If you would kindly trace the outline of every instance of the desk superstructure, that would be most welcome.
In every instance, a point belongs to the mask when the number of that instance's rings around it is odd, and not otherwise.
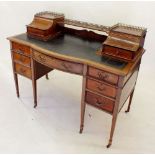
[[[129,103],[126,112],[129,112],[132,99],[136,83],[141,60],[144,51],[143,47],[146,31],[147,30],[143,28],[120,25],[116,25],[113,27],[109,27],[93,24],[66,19],[65,19],[63,15],[49,12],[44,12],[35,15],[36,19],[27,28],[28,32],[8,38],[11,44],[11,50],[13,71],[17,95],[19,98],[18,75],[19,74],[32,80],[34,99],[34,107],[37,107],[37,85],[36,83],[38,79],[45,75],[48,79],[48,73],[54,69],[60,70],[66,72],[83,76],[82,92],[81,99],[81,114],[80,133],[82,133],[84,125],[84,116],[86,105],[87,104],[106,112],[112,116],[112,122],[109,141],[107,147],[111,146],[117,118],[118,114],[129,97]],[[135,47],[134,51],[136,55],[132,60],[132,54],[130,49],[131,45]],[[125,44],[120,44],[115,47],[109,47],[114,44],[117,45],[117,41],[125,42]],[[101,34],[94,32],[94,30],[106,32],[106,35]],[[129,37],[125,31],[123,37],[121,26],[124,32],[127,26]],[[132,36],[134,32],[139,32],[143,35]],[[49,22],[45,20],[42,24],[42,16],[48,18]],[[59,20],[50,21],[56,16],[60,17]],[[114,28],[115,28],[122,33],[117,32],[117,34],[113,33]],[[110,43],[111,39],[115,39],[115,42]],[[81,27],[83,30],[76,29],[76,27]],[[77,26],[71,28],[67,25]],[[127,46],[129,51],[125,51]],[[52,26],[55,28],[51,30]],[[128,42],[123,40],[130,40]],[[56,26],[58,21],[58,27]],[[125,47],[124,49],[120,47]]]

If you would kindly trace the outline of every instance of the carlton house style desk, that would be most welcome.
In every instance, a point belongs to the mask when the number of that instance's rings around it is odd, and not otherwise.
[[[64,14],[49,12],[41,12],[36,14],[35,15],[33,20],[27,27],[27,33],[20,34],[9,38],[11,46],[11,51],[13,71],[17,95],[19,98],[18,74],[32,80],[34,99],[34,107],[37,107],[37,80],[45,75],[48,79],[48,73],[54,69],[60,70],[66,72],[79,75],[83,77],[81,100],[81,114],[80,133],[82,133],[84,125],[84,117],[86,104],[88,104],[99,110],[106,112],[112,116],[112,122],[109,141],[107,147],[107,148],[111,146],[117,118],[118,114],[129,97],[128,107],[126,112],[129,112],[132,99],[136,83],[141,60],[141,58],[145,50],[143,48],[145,38],[147,30],[145,28],[121,24],[120,23],[110,27],[72,20],[65,18]]]

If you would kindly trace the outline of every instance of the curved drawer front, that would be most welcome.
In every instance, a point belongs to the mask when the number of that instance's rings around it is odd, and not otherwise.
[[[87,78],[86,85],[87,89],[98,92],[98,93],[111,97],[115,98],[116,96],[116,90],[118,90],[114,87],[107,85],[102,82],[100,82]]]
[[[78,74],[82,74],[83,72],[83,65],[81,64],[68,61],[66,61],[59,59],[49,56],[48,56],[44,54],[42,54],[36,51],[33,51],[33,58],[37,61],[47,66],[52,68],[61,70],[67,72]]]
[[[89,67],[88,70],[88,76],[94,77],[100,80],[105,81],[109,83],[117,85],[118,81],[118,76],[111,73],[106,72],[102,70],[91,67]]]
[[[19,54],[15,52],[13,52],[13,58],[15,62],[25,65],[29,67],[31,66],[31,62],[30,58],[25,56],[21,54]]]
[[[89,104],[102,110],[103,110],[107,111],[111,113],[113,112],[114,105],[114,101],[107,98],[103,97],[100,96],[87,91],[86,93],[85,102]]]
[[[15,71],[20,74],[31,79],[31,69],[22,65],[15,63]]]
[[[14,42],[12,42],[12,50],[18,53],[28,56],[30,56],[31,52],[30,51],[30,47],[29,47],[25,45]]]

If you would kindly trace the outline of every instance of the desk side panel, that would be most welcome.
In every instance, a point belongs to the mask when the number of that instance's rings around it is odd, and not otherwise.
[[[123,106],[130,95],[132,91],[133,90],[134,90],[137,79],[139,68],[139,64],[134,70],[132,74],[126,83],[123,87],[120,99],[119,106],[119,112]]]

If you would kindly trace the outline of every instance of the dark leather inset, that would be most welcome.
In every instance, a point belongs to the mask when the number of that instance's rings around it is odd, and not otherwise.
[[[65,55],[79,58],[93,61],[98,63],[107,65],[115,68],[122,69],[125,67],[127,63],[125,62],[107,58],[108,57],[102,57],[96,54],[96,51],[100,49],[102,47],[102,43],[93,41],[89,41],[84,39],[79,38],[79,37],[68,34],[65,34],[54,39],[46,42],[34,39],[28,37],[27,34],[22,34],[15,37],[15,38],[34,44],[40,47],[48,50],[54,52]]]

